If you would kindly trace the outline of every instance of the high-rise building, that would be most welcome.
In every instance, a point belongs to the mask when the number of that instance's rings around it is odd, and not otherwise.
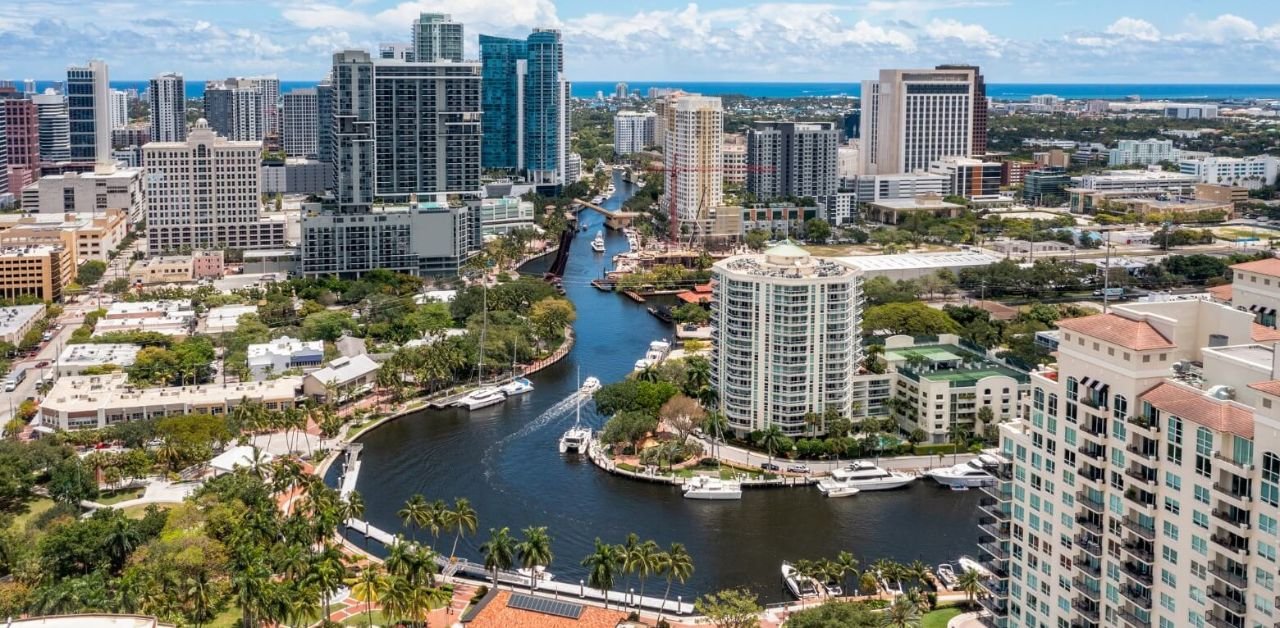
[[[126,127],[129,121],[128,108],[128,101],[127,94],[123,91],[113,89],[109,91],[109,100],[110,112],[109,110],[110,128],[113,130]]]
[[[204,97],[205,118],[214,132],[233,141],[261,141],[269,134],[279,133],[279,79],[274,76],[256,77],[239,77],[207,82]]]
[[[618,82],[615,86],[614,98],[618,100],[623,100],[627,99],[629,95],[628,90],[628,84],[624,82]]]
[[[985,80],[980,71],[979,66],[962,64],[946,64],[935,66],[939,70],[972,70],[974,83],[972,144],[971,155],[980,157],[988,152],[988,116],[990,103],[987,98],[985,86]]]
[[[746,189],[762,201],[785,197],[816,197],[834,194],[839,188],[839,171],[838,150],[841,132],[831,122],[783,122],[763,121],[754,123],[747,131]]]
[[[913,70],[880,70],[879,80],[862,82],[861,156],[864,174],[895,174],[927,169],[933,161],[946,157],[967,157],[985,153],[986,131],[986,106],[982,78],[975,67],[965,66],[952,68]]]
[[[7,99],[0,102],[5,120],[10,166],[25,168],[38,168],[40,163],[40,126],[39,109],[36,103],[31,100],[21,99]]]
[[[651,112],[638,112],[627,110],[623,110],[614,115],[614,152],[619,156],[641,151],[657,143],[655,137],[657,115]]]
[[[1227,185],[1255,189],[1260,187],[1274,185],[1280,178],[1280,158],[1266,154],[1244,157],[1235,157],[1217,156],[1197,158],[1185,158],[1178,161],[1179,171],[1183,174],[1196,176],[1201,183]]]
[[[147,166],[146,189],[147,240],[149,252],[153,255],[186,249],[202,248],[259,249],[284,247],[285,222],[281,220],[264,220],[261,216],[261,142],[228,140],[215,134],[204,120],[200,120],[184,142],[151,142],[144,147],[144,159]]]
[[[723,111],[720,97],[682,94],[669,105],[665,125],[665,192],[664,207],[673,207],[675,223],[698,221],[709,217],[709,210],[723,205]]]
[[[217,134],[229,138],[233,137],[234,120],[233,111],[232,87],[228,86],[225,81],[207,81],[205,85],[203,100],[204,117],[212,130]]]
[[[1280,510],[1280,378],[1275,331],[1255,323],[1255,313],[1204,300],[1184,299],[1113,306],[1108,313],[1059,321],[1057,364],[1031,375],[1031,395],[1022,418],[999,425],[1000,451],[1007,461],[982,503],[980,558],[991,574],[979,599],[997,626],[1274,626],[1273,582]],[[1254,270],[1271,279],[1280,278],[1280,262],[1272,259],[1236,266],[1236,281]]]
[[[568,141],[569,113],[567,103],[569,86],[563,75],[563,46],[558,30],[537,29],[525,40],[480,35],[483,82],[484,141],[481,159],[485,168],[510,170],[523,173],[528,181],[537,184],[559,185],[565,180],[564,167]]]
[[[70,159],[77,161],[92,161],[105,165],[110,163],[111,148],[110,143],[110,92],[107,63],[95,59],[84,66],[68,66],[65,93],[69,122],[70,144]]]
[[[333,103],[334,99],[333,86],[328,76],[316,86],[317,120],[318,127],[317,134],[317,160],[327,165],[325,183],[325,188],[333,188],[335,184],[333,176]]]
[[[283,119],[282,141],[285,152],[288,156],[301,157],[314,157],[318,151],[318,132],[319,128],[317,90],[313,88],[300,88],[287,93],[283,96],[282,121]]]
[[[463,61],[464,24],[453,22],[448,14],[422,13],[411,27],[413,58],[414,62]]]
[[[1178,156],[1178,151],[1174,148],[1172,140],[1151,138],[1144,140],[1122,139],[1117,141],[1117,147],[1108,151],[1108,165],[1113,166],[1138,164],[1143,165],[1158,164],[1163,161],[1175,161]]]
[[[776,426],[789,435],[800,435],[810,428],[804,416],[833,411],[846,418],[851,417],[851,380],[860,361],[860,311],[861,270],[835,261],[811,256],[808,252],[788,242],[756,254],[736,256],[715,263],[711,269],[714,276],[712,382],[719,395],[720,407],[733,431],[739,435]]]
[[[264,139],[267,129],[262,115],[264,108],[264,94],[260,89],[253,87],[239,87],[231,91],[232,124],[230,137],[231,141],[260,142]]]
[[[383,43],[379,45],[379,58],[384,59],[391,59],[403,61],[415,61],[415,55],[412,43]]]
[[[9,206],[13,198],[8,196],[10,190],[8,173],[10,165],[7,126],[7,117],[4,115],[0,115],[0,205]]]
[[[183,142],[187,136],[186,115],[185,80],[181,73],[163,73],[151,79],[147,93],[150,110],[150,136],[153,141],[168,142]]]
[[[66,98],[49,87],[44,93],[33,96],[32,100],[37,106],[39,130],[39,155],[41,160],[47,162],[58,162],[70,160],[70,124]]]
[[[949,181],[946,194],[960,196],[970,199],[993,198],[998,197],[1003,168],[999,162],[987,162],[977,159],[954,157],[935,161],[930,165],[929,172],[947,177]]]

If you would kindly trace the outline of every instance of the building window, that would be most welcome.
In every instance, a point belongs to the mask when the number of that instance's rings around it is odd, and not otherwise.
[[[1168,422],[1168,433],[1167,456],[1171,463],[1180,465],[1182,460],[1182,420],[1174,416],[1170,416]]]
[[[1261,493],[1260,497],[1262,501],[1273,506],[1280,506],[1280,458],[1271,452],[1265,452],[1262,461],[1262,474]]]

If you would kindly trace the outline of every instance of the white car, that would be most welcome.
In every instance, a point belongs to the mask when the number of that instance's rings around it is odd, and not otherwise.
[[[804,464],[793,464],[787,466],[787,471],[793,473],[809,473],[810,471],[809,467]]]

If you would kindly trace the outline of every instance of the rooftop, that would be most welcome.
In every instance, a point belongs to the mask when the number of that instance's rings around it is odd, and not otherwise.
[[[1237,264],[1230,267],[1231,269],[1239,271],[1249,272],[1276,277],[1280,277],[1280,258],[1267,258],[1259,260]]]
[[[526,599],[556,601],[542,596],[532,596],[506,591],[496,591],[471,610],[464,619],[464,624],[470,628],[615,628],[627,615],[620,611],[608,610],[594,606],[564,602],[548,607],[564,614],[545,612],[523,608],[537,605],[524,603]]]
[[[351,357],[342,357],[332,360],[327,366],[312,373],[307,377],[312,377],[324,384],[342,384],[379,369],[379,364],[364,354]]]
[[[151,406],[203,406],[237,402],[242,399],[295,399],[302,378],[290,377],[258,382],[139,389],[129,384],[125,373],[115,373],[107,375],[62,377],[58,379],[42,403],[42,407],[68,412],[95,411],[106,408],[133,408]]]
[[[958,209],[964,206],[944,201],[918,197],[901,199],[884,199],[868,203],[868,205],[896,210],[923,210],[946,209]]]
[[[128,366],[134,363],[141,346],[132,344],[73,344],[67,346],[59,356],[58,361],[60,365],[95,365],[114,364],[118,366]]]
[[[865,272],[872,271],[903,270],[958,267],[988,265],[998,262],[1001,258],[978,252],[954,252],[950,253],[916,253],[889,255],[854,256],[835,258],[839,262],[851,265],[861,269]]]
[[[27,323],[32,319],[39,316],[44,312],[45,306],[40,304],[29,305],[6,307],[0,307],[0,334],[9,334],[15,332]]]
[[[1141,399],[1164,413],[1187,420],[1219,432],[1227,432],[1252,440],[1254,432],[1253,411],[1241,404],[1229,399],[1217,398],[1201,391],[1182,384],[1171,382],[1164,382],[1145,393]]]
[[[1077,332],[1107,342],[1138,351],[1158,349],[1173,349],[1175,345],[1146,321],[1134,320],[1110,313],[1058,321],[1058,328]]]

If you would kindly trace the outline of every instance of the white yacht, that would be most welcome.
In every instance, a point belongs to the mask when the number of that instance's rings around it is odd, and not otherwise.
[[[726,481],[706,476],[694,476],[683,487],[683,496],[688,499],[713,500],[736,500],[741,498],[742,494],[741,486],[739,482]]]
[[[580,388],[579,392],[583,395],[588,397],[592,395],[601,388],[601,383],[595,376],[590,376],[584,380]]]
[[[949,589],[953,588],[958,579],[952,566],[946,562],[938,565],[935,571],[935,575],[939,581],[945,588]]]
[[[976,560],[968,556],[962,556],[956,561],[962,572],[974,571],[984,578],[989,578],[993,575],[991,571],[982,565]]]
[[[605,242],[602,231],[598,231],[591,244],[591,248],[597,253],[601,253],[605,252]]]
[[[481,387],[466,395],[453,403],[454,406],[463,407],[469,410],[475,410],[497,404],[505,400],[506,396],[501,389],[494,387]]]
[[[844,482],[838,481],[832,478],[823,478],[817,484],[818,489],[827,497],[831,498],[838,497],[849,497],[858,494],[861,490]]]
[[[522,584],[528,585],[532,585],[532,577],[535,573],[539,583],[547,582],[553,580],[555,576],[550,572],[546,571],[545,566],[537,565],[531,570],[527,568],[520,568],[516,569],[516,573],[523,578]]]
[[[581,423],[581,406],[582,396],[575,396],[575,423],[562,436],[559,441],[559,451],[562,455],[566,453],[583,454],[588,453],[592,432],[591,428]]]
[[[654,363],[650,360],[646,358],[646,359],[637,360],[634,364],[633,372],[639,372],[652,367]]]
[[[868,491],[896,489],[908,485],[916,480],[915,476],[905,473],[885,470],[870,462],[864,461],[857,461],[845,467],[833,471],[830,479],[835,483]]]
[[[782,578],[787,588],[792,595],[798,599],[809,599],[818,597],[820,594],[817,584],[814,580],[806,576],[800,576],[790,562],[783,561],[781,568],[781,572]]]
[[[979,487],[995,485],[996,479],[979,457],[968,462],[945,468],[933,469],[926,474],[941,484],[952,488],[961,487]]]
[[[499,387],[499,389],[505,396],[510,397],[521,395],[532,391],[534,387],[528,379],[522,377],[515,379],[509,383]]]

